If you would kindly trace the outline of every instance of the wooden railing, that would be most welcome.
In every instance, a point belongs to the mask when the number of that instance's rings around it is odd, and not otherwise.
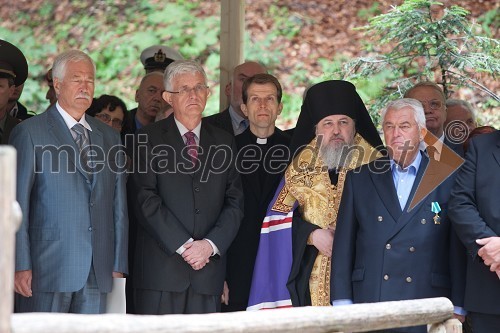
[[[0,305],[0,333],[141,333],[145,332],[152,333],[182,332],[195,333],[215,332],[220,333],[247,332],[299,333],[320,332],[360,332],[392,328],[430,324],[429,333],[461,333],[461,323],[453,317],[453,305],[447,298],[439,298],[375,303],[333,307],[307,307],[251,312],[220,313],[201,315],[174,315],[152,316],[124,315],[117,314],[93,315],[38,313],[12,314],[14,263],[14,236],[20,220],[19,208],[15,201],[16,157],[14,149],[0,145]]]

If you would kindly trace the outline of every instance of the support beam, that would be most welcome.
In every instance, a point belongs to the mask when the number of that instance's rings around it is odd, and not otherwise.
[[[143,315],[126,315],[118,314],[96,315],[59,314],[37,313],[15,314],[12,317],[12,328],[15,333],[116,333],[120,332],[137,333],[147,332],[156,333],[181,332],[188,333],[228,333],[237,332],[258,333],[262,332],[285,333],[304,333],[361,332],[419,325],[434,324],[432,332],[447,333],[458,333],[461,325],[457,320],[450,320],[453,316],[453,304],[446,298],[425,299],[351,305],[334,307],[305,307],[249,312],[220,313],[196,315],[163,315],[159,316]]]
[[[16,201],[16,151],[12,146],[0,146],[0,236],[0,314],[0,333],[11,333],[11,314],[13,311],[13,295],[14,259],[15,233],[21,221],[21,212],[19,206]]]
[[[221,0],[221,15],[220,38],[220,110],[224,110],[228,105],[228,101],[224,91],[226,85],[230,80],[231,69],[244,61],[244,41],[245,19],[245,0]]]

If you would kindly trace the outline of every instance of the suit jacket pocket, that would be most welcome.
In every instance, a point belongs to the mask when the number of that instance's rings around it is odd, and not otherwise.
[[[354,269],[352,273],[352,277],[351,278],[353,282],[356,281],[360,281],[364,280],[364,273],[365,269],[363,268],[356,268],[358,269]]]
[[[433,287],[444,288],[451,288],[451,280],[449,275],[442,274],[436,273],[432,273],[431,280],[431,284]]]
[[[50,241],[59,240],[60,236],[60,233],[58,228],[31,228],[29,230],[30,238],[31,240],[46,241]]]

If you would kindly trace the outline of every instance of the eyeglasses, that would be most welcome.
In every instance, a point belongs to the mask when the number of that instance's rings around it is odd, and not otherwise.
[[[111,122],[112,127],[117,128],[121,128],[123,124],[123,120],[122,120],[118,118],[111,118],[111,116],[105,113],[99,113],[95,115],[95,116],[103,122],[105,123],[109,123]]]
[[[167,92],[175,94],[179,94],[179,96],[187,96],[192,92],[190,91],[194,91],[196,95],[199,95],[205,92],[209,88],[207,85],[199,84],[198,84],[193,87],[194,88],[184,87],[182,88],[178,91],[168,91],[167,89]]]
[[[423,106],[427,105],[430,109],[435,110],[437,110],[441,108],[442,106],[442,102],[438,100],[433,100],[429,101],[421,101],[421,102]]]

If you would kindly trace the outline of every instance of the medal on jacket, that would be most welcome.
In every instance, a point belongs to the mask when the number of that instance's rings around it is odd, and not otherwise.
[[[435,215],[433,218],[435,224],[440,224],[441,220],[441,217],[439,216],[439,212],[441,212],[441,210],[440,206],[438,202],[432,202],[431,205],[431,211],[436,214]]]

